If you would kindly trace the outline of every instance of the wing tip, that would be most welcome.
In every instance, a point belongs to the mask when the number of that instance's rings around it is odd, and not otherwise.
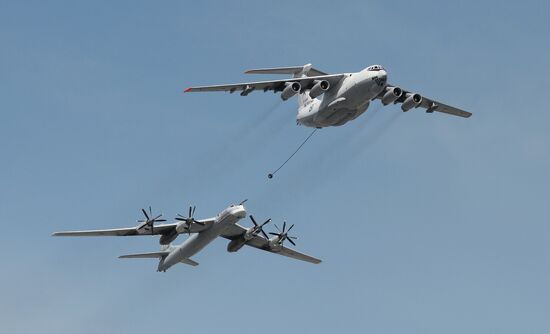
[[[183,90],[185,91],[182,92],[187,93],[192,91],[192,87],[189,87]]]

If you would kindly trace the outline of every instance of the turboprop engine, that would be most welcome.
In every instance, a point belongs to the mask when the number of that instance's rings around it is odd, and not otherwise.
[[[381,101],[383,105],[387,105],[393,103],[399,98],[402,96],[403,92],[399,87],[387,87],[386,91],[381,100]]]
[[[246,243],[248,241],[259,235],[260,233],[267,239],[269,239],[268,235],[263,231],[263,227],[271,221],[271,219],[266,220],[265,222],[260,225],[259,226],[252,215],[250,217],[254,225],[254,226],[247,229],[246,232],[236,239],[230,241],[227,247],[227,252],[235,252],[242,248]]]
[[[327,91],[330,87],[330,83],[326,80],[322,80],[318,81],[315,81],[313,86],[310,91],[309,94],[311,98],[315,98],[321,95]]]
[[[286,85],[281,94],[281,98],[284,102],[290,98],[300,92],[301,88],[301,86],[299,82],[287,82]]]
[[[418,94],[407,94],[407,97],[403,103],[402,102],[401,108],[403,112],[409,111],[410,109],[418,107],[422,101],[422,96]]]

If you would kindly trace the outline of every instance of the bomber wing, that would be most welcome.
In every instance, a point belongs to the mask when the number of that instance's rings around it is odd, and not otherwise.
[[[68,231],[56,232],[51,235],[54,236],[126,236],[149,235],[156,235],[167,234],[177,226],[176,222],[171,224],[166,224],[154,226],[153,229],[147,228],[138,229],[137,227],[122,228],[108,229],[94,230],[72,231]]]
[[[154,225],[152,229],[150,226],[144,226],[143,228],[135,227],[108,229],[93,230],[69,231],[56,232],[51,235],[54,236],[126,236],[155,235],[167,235],[175,232],[178,225],[178,223],[172,223],[170,224]],[[203,220],[198,220],[199,224],[195,223],[191,224],[190,231],[187,230],[187,228],[179,233],[197,233],[209,227],[215,220],[215,217]]]
[[[269,244],[269,240],[263,237],[256,235],[250,240],[246,242],[246,245],[276,254],[311,263],[317,264],[321,262],[321,260],[297,251],[286,247],[282,246],[276,249],[272,249]],[[221,235],[223,237],[230,240],[233,240],[242,236],[247,230],[243,227],[237,224],[235,224],[228,227]]]

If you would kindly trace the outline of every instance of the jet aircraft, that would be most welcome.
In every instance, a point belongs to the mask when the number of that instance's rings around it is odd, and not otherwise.
[[[270,232],[271,238],[262,228],[272,220],[266,220],[263,224],[258,224],[252,215],[249,216],[254,226],[247,228],[236,223],[247,215],[243,202],[236,205],[231,205],[212,218],[197,220],[193,218],[195,207],[190,207],[188,217],[179,215],[175,218],[177,223],[156,225],[155,222],[165,222],[161,215],[153,216],[151,211],[142,210],[146,219],[137,222],[141,223],[137,227],[100,230],[55,232],[52,236],[126,236],[149,235],[160,235],[161,250],[157,252],[130,254],[121,256],[119,258],[154,258],[159,259],[157,270],[164,272],[177,263],[182,263],[194,266],[199,264],[190,258],[199,252],[216,238],[220,236],[230,241],[227,247],[228,252],[236,252],[245,245],[273,253],[316,264],[322,261],[284,246],[285,239],[295,246],[295,237],[287,235],[294,225],[286,229],[286,221],[281,231],[275,224],[278,233]],[[181,233],[188,233],[189,237],[178,247],[170,244]]]
[[[184,92],[226,91],[233,93],[240,90],[240,96],[246,96],[252,92],[260,90],[265,91],[281,92],[281,99],[285,101],[298,94],[298,104],[297,123],[308,127],[319,128],[334,126],[340,126],[355,119],[367,110],[371,101],[378,99],[385,105],[400,103],[403,113],[415,108],[425,108],[427,113],[439,112],[467,118],[473,114],[468,112],[387,83],[387,72],[381,65],[372,65],[358,72],[352,73],[329,74],[313,68],[310,63],[303,66],[255,69],[244,71],[248,74],[290,74],[294,77],[286,79],[208,86],[188,87]]]

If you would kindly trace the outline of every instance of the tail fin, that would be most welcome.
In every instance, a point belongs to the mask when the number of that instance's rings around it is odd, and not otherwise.
[[[191,260],[193,259],[187,258],[182,260],[179,262],[181,263],[187,264],[193,266],[198,266],[199,264],[198,262]]]
[[[312,67],[312,64],[307,64],[302,66],[288,67],[266,68],[258,69],[254,69],[245,71],[246,74],[292,74],[294,78],[299,78],[311,76],[316,76],[327,75],[327,73],[318,70]],[[309,103],[312,99],[309,95],[309,90],[299,92],[298,97],[298,104],[300,108]]]
[[[307,64],[302,66],[285,67],[267,68],[257,69],[253,69],[245,71],[246,74],[292,74],[294,78],[298,77],[313,76],[327,75],[327,74],[312,67],[312,64]]]
[[[119,258],[156,258],[161,259],[167,256],[170,252],[166,251],[159,251],[161,252],[142,253],[138,253],[125,255],[119,256]]]

